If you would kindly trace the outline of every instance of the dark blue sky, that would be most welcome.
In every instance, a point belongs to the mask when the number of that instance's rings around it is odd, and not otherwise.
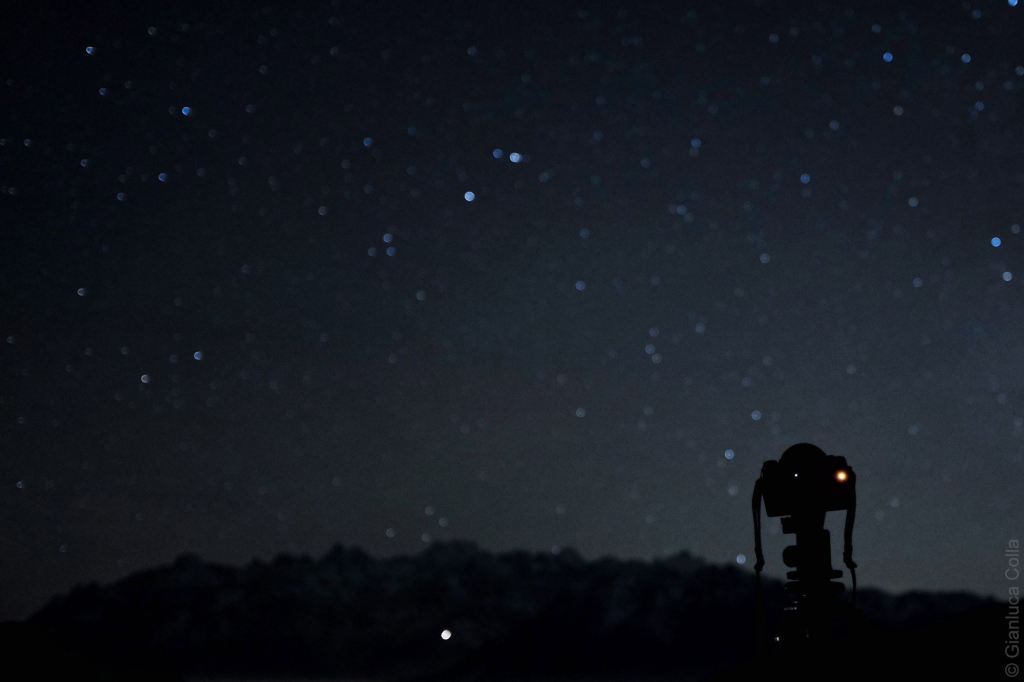
[[[319,554],[338,541],[384,554],[419,552],[430,542],[461,537],[495,550],[577,548],[583,555],[656,556],[686,549],[719,563],[753,554],[749,498],[762,462],[805,440],[848,459],[858,473],[859,509],[855,542],[861,583],[890,589],[931,588],[1001,591],[1003,548],[1021,530],[1022,364],[1022,121],[1024,9],[1003,3],[730,3],[729,8],[672,3],[635,9],[608,3],[470,3],[413,11],[339,2],[303,6],[211,2],[201,9],[172,11],[114,3],[73,15],[27,14],[9,27],[0,68],[0,221],[3,237],[0,365],[1,617],[22,617],[74,583],[114,578],[189,551],[230,564],[283,551]],[[774,520],[766,522],[768,571],[780,576],[782,539]]]

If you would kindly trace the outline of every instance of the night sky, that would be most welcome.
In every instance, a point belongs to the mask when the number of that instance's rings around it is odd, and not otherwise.
[[[36,9],[6,22],[0,65],[0,618],[22,618],[77,582],[109,581],[189,552],[232,565],[285,552],[320,555],[335,543],[360,546],[376,556],[417,553],[437,542],[464,538],[495,552],[516,549],[650,558],[684,550],[750,571],[753,548],[750,496],[762,462],[805,440],[847,458],[858,474],[858,523],[854,538],[860,585],[1002,592],[1005,548],[1022,528],[1024,417],[1024,7],[1009,2],[831,3],[442,3],[438,6],[334,1],[318,3],[203,3],[172,11],[144,3],[92,3],[69,14]],[[793,539],[766,519],[767,574],[782,576],[781,548]],[[832,521],[834,562],[840,566],[841,516]]]

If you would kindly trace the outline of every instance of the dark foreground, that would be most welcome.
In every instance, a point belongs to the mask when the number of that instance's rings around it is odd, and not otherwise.
[[[488,680],[743,680],[756,678],[836,680],[961,675],[975,679],[1006,679],[1007,606],[962,593],[908,593],[895,596],[867,589],[859,595],[858,633],[833,647],[782,660],[755,658],[753,575],[736,568],[711,565],[685,554],[651,563],[611,560],[585,562],[573,553],[491,555],[468,544],[437,545],[420,556],[377,560],[356,549],[337,548],[320,560],[286,557],[238,568],[211,565],[187,556],[168,567],[141,573],[109,586],[87,586],[55,599],[27,622],[0,625],[0,655],[10,679],[180,680],[189,679],[309,679],[417,681]],[[765,581],[767,628],[771,633],[785,597],[781,582]]]

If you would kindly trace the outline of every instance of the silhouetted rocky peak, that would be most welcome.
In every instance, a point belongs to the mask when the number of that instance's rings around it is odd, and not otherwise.
[[[479,677],[604,675],[612,673],[701,675],[752,656],[754,636],[754,575],[746,569],[710,564],[685,552],[651,562],[605,558],[587,562],[569,548],[557,554],[519,551],[493,555],[466,541],[435,544],[419,555],[376,559],[357,548],[336,546],[319,559],[284,555],[236,568],[211,564],[187,553],[166,567],[141,572],[108,586],[86,585],[53,600],[24,625],[49,642],[71,642],[103,660],[180,674],[317,675],[377,677]],[[862,589],[859,601],[866,623],[879,632],[902,632],[987,605],[974,595],[913,592],[897,596]],[[769,629],[785,602],[783,584],[766,579],[764,589]]]

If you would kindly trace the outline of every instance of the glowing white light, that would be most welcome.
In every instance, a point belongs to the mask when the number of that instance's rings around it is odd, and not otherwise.
[[[729,460],[733,459],[735,455],[734,451],[731,449],[727,449],[724,454],[725,458]]]
[[[450,639],[452,635],[451,631],[447,629],[444,629],[441,634],[441,638],[446,641]]]
[[[746,558],[744,554],[738,554],[736,557],[736,561],[737,563],[742,565],[746,562]]]
[[[509,155],[509,157],[510,161],[514,163],[518,163],[522,160],[522,156],[518,153],[514,152]]]
[[[1012,275],[1009,271],[1005,271],[1002,276],[1003,280],[1008,282],[1012,279]]]
[[[475,193],[471,192],[472,191],[469,191],[465,192],[464,197],[467,202],[472,202],[475,198]]]

